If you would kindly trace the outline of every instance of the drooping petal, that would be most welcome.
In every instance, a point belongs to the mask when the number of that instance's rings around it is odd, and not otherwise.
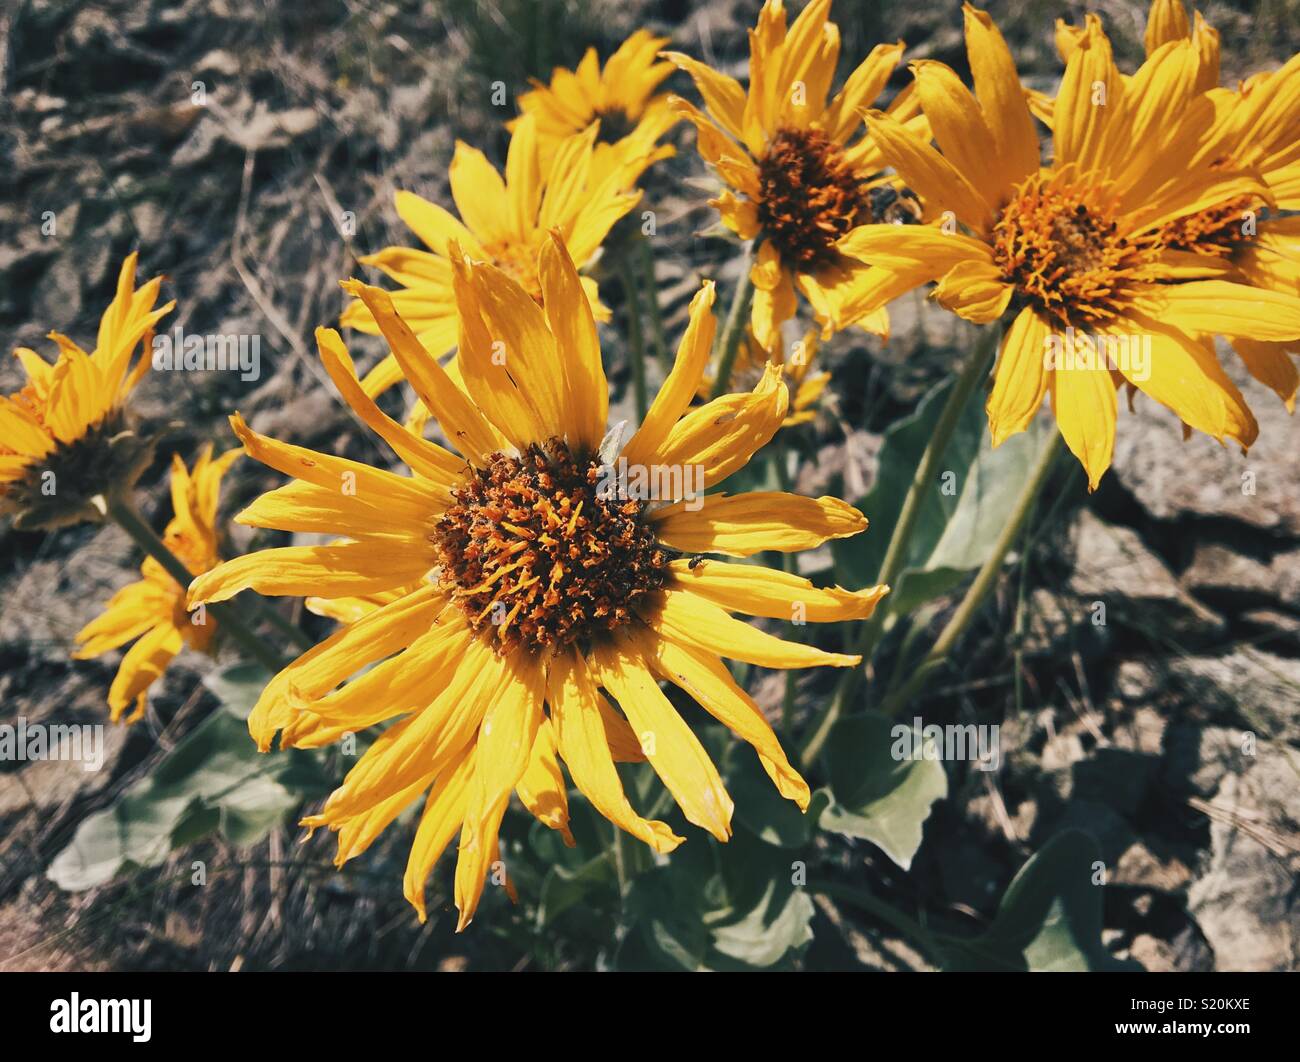
[[[516,793],[526,809],[545,825],[561,833],[567,847],[577,845],[569,828],[569,816],[566,784],[559,764],[554,729],[549,719],[542,718],[525,771],[516,784]]]
[[[1031,307],[1024,307],[1013,321],[1002,341],[994,376],[993,386],[986,404],[993,445],[998,446],[1007,438],[1026,429],[1041,407],[1047,388],[1047,375],[1045,364],[1049,326]]]
[[[457,930],[462,931],[471,922],[483,890],[489,866],[496,859],[498,830],[511,793],[526,770],[541,721],[545,686],[545,669],[537,661],[517,658],[501,662],[507,680],[485,713],[476,744],[474,770],[469,785],[455,877],[455,902],[460,914]]]
[[[803,810],[807,809],[810,793],[807,783],[790,764],[775,734],[756,703],[737,684],[728,669],[716,655],[661,640],[647,639],[642,643],[646,651],[652,652],[655,669],[687,693],[711,715],[739,737],[753,746],[765,770],[783,797],[792,800]]]
[[[595,679],[615,698],[641,739],[648,760],[689,821],[711,833],[717,840],[726,842],[731,834],[731,817],[734,806],[715,767],[698,739],[670,703],[644,661],[623,637],[614,645],[596,647],[589,660]]]
[[[1109,468],[1113,454],[1117,409],[1115,382],[1106,366],[1076,365],[1069,367],[1057,366],[1048,377],[1054,415],[1067,446],[1083,465],[1088,477],[1090,490],[1095,490],[1104,472]]]

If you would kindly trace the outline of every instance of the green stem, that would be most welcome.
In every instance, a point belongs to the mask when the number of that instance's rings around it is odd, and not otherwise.
[[[1019,536],[1042,487],[1049,477],[1061,448],[1061,434],[1053,428],[1049,439],[1043,444],[1029,479],[1025,484],[1008,519],[995,543],[992,553],[983,564],[959,605],[933,646],[903,686],[884,703],[883,712],[893,716],[920,690],[933,672],[943,664],[994,586],[1010,547]]]
[[[625,256],[620,271],[627,300],[628,332],[629,344],[631,348],[631,364],[638,423],[644,420],[648,407],[648,401],[645,372],[645,350],[642,332],[640,302],[632,269],[628,260]]]
[[[967,363],[953,385],[920,461],[898,516],[876,582],[880,584],[891,584],[903,568],[925,494],[933,488],[936,473],[962,413],[973,391],[985,378],[997,348],[1000,332],[995,326],[983,332]],[[803,763],[811,763],[820,752],[834,724],[852,700],[882,633],[887,608],[882,606],[862,625],[855,651],[862,658],[860,664],[847,670],[821,719],[803,750]]]
[[[313,647],[317,643],[294,622],[285,616],[269,602],[265,599],[260,597],[254,597],[251,601],[252,606],[259,616],[265,619],[293,642],[298,647],[305,650]]]
[[[742,271],[736,287],[724,326],[716,347],[718,354],[714,379],[710,398],[715,399],[728,392],[730,385],[730,379],[739,346],[745,332],[753,290],[751,275],[755,249],[752,245],[742,261]]]
[[[188,588],[194,576],[126,499],[116,494],[100,495],[105,514],[111,518],[184,589]],[[226,631],[253,657],[274,673],[283,669],[287,664],[264,640],[258,637],[244,621],[240,610],[232,602],[211,603],[206,608],[222,629]]]
[[[918,945],[929,960],[937,966],[942,964],[943,954],[935,939],[925,927],[891,905],[877,898],[865,890],[836,883],[814,881],[807,886],[811,892],[845,902],[864,910],[882,922],[899,931]]]
[[[782,433],[779,431],[772,444],[770,453],[780,491],[788,493],[791,489],[791,482],[787,467],[787,449]],[[782,734],[788,734],[793,721],[793,716],[796,687],[796,672],[792,669],[785,671],[783,697],[779,724]],[[782,569],[789,574],[798,575],[798,554],[790,552],[780,554]],[[786,624],[786,638],[793,641],[798,631],[792,622]]]
[[[662,362],[666,361],[668,348],[665,328],[658,296],[658,290],[653,251],[649,239],[643,235],[639,235],[636,241],[640,260],[643,284],[646,291],[652,353],[654,357]]]

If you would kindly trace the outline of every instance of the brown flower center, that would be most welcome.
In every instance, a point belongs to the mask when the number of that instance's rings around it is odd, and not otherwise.
[[[1037,175],[1020,185],[993,228],[993,257],[1008,283],[1015,284],[1020,301],[1035,306],[1062,323],[1098,323],[1114,317],[1137,283],[1151,280],[1153,263],[1163,245],[1157,235],[1128,236],[1118,231],[1113,204],[1104,189],[1095,186],[1045,185]]]
[[[642,518],[642,502],[604,494],[602,468],[596,461],[578,462],[563,442],[554,438],[543,447],[535,445],[518,458],[495,453],[486,468],[476,469],[469,483],[455,492],[455,502],[438,520],[433,535],[442,579],[476,631],[496,629],[497,652],[555,650],[579,641],[584,645],[631,620],[636,602],[665,586],[669,557]]]
[[[870,198],[863,182],[849,165],[839,145],[821,131],[789,129],[779,132],[759,165],[760,198],[757,206],[758,220],[788,268],[806,272],[833,263],[837,258],[835,243],[857,225],[871,220]]]
[[[617,142],[632,133],[636,127],[636,123],[627,111],[615,108],[596,112],[593,116],[593,120],[599,120],[600,126],[597,135],[597,141],[601,143],[612,144]]]
[[[1231,257],[1239,245],[1252,240],[1254,233],[1252,224],[1259,205],[1253,196],[1246,194],[1202,211],[1170,221],[1161,228],[1161,237],[1168,248],[1211,257]]]

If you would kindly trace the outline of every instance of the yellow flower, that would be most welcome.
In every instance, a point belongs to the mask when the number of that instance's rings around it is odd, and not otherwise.
[[[1214,118],[1193,162],[1257,171],[1270,192],[1276,210],[1300,210],[1300,56],[1295,56],[1278,71],[1255,74],[1235,89],[1219,87],[1219,34],[1197,13],[1191,26],[1181,0],[1155,0],[1150,9],[1145,37],[1147,56],[1172,43],[1191,40],[1201,59],[1194,87],[1206,93]],[[1290,294],[1300,291],[1300,217],[1260,216],[1268,202],[1264,196],[1249,193],[1168,222],[1160,234],[1166,246],[1227,263],[1233,280]],[[1300,353],[1300,341],[1271,342],[1238,334],[1228,338],[1252,376],[1275,391],[1292,411],[1300,378],[1290,354]],[[1083,31],[1058,21],[1058,47],[1067,59]]]
[[[947,212],[949,220],[934,226],[862,226],[840,242],[840,250],[888,269],[875,297],[881,301],[935,279],[934,297],[945,307],[978,324],[1009,317],[987,411],[995,444],[1026,427],[1049,392],[1059,429],[1095,487],[1111,460],[1117,411],[1116,384],[1127,382],[1173,410],[1189,427],[1248,446],[1257,434],[1256,421],[1203,335],[1215,333],[1272,342],[1300,337],[1300,297],[1252,284],[1223,262],[1169,246],[1168,225],[1247,196],[1267,198],[1267,190],[1254,173],[1207,157],[1203,150],[1213,116],[1196,86],[1202,58],[1190,39],[1159,47],[1128,83],[1117,70],[1099,21],[1090,18],[1070,57],[1055,107],[1053,162],[1042,168],[1032,121],[1007,45],[986,13],[965,6],[966,38],[976,91],[974,96],[943,63],[913,64],[920,101],[943,153],[879,112],[868,117],[871,134],[903,179],[933,208]]]
[[[864,530],[866,518],[840,500],[775,493],[699,496],[736,470],[779,429],[788,409],[779,367],[772,365],[751,393],[730,394],[689,412],[716,331],[711,283],[696,296],[674,366],[640,428],[620,450],[606,431],[608,392],[593,315],[563,241],[554,233],[537,260],[542,306],[501,269],[450,254],[461,326],[458,338],[460,385],[447,375],[382,290],[349,280],[344,286],[370,307],[405,376],[461,455],[416,435],[381,412],[360,386],[348,352],[334,330],[316,332],[321,359],[346,401],[413,471],[409,476],[277,442],[231,419],[249,454],[295,480],[257,500],[235,519],[245,524],[345,537],[344,544],[276,548],[232,560],[193,582],[189,601],[221,601],[251,586],[262,593],[348,600],[345,625],[273,678],[250,715],[250,731],[263,750],[282,729],[281,746],[318,746],[375,724],[391,722],[309,824],[339,831],[339,864],[363,851],[402,810],[427,793],[405,877],[404,893],[424,918],[424,882],[439,854],[460,831],[454,895],[462,929],[472,918],[498,850],[497,833],[512,790],[539,820],[566,831],[568,811],[560,761],[596,810],[658,852],[670,852],[683,838],[632,810],[613,762],[644,753],[690,821],[726,841],[733,805],[711,760],[657,683],[667,678],[752,745],[780,792],[804,808],[810,795],[755,703],[734,682],[721,656],[777,668],[854,665],[859,658],[780,640],[732,617],[731,612],[823,622],[866,618],[887,588],[850,592],[757,566],[687,556],[705,553],[745,558],[765,550],[797,551]],[[654,475],[658,501],[631,487]]]
[[[148,446],[128,430],[123,406],[127,397],[151,365],[147,357],[132,364],[132,356],[158,320],[174,307],[172,301],[154,311],[162,277],[155,278],[136,291],[134,284],[137,255],[132,252],[121,265],[115,297],[102,315],[94,350],[89,354],[63,333],[48,333],[60,350],[53,366],[27,347],[14,350],[29,379],[21,391],[0,398],[0,509],[16,512],[16,524],[26,527],[52,527],[98,516],[89,503],[94,496],[112,488],[128,487],[148,460]]]
[[[116,591],[103,613],[75,635],[79,645],[73,656],[76,660],[93,658],[138,638],[124,655],[108,696],[112,722],[117,722],[133,704],[134,709],[125,721],[130,724],[140,718],[146,706],[147,691],[185,644],[202,652],[210,648],[216,625],[209,616],[196,623],[185,607],[185,588],[178,584],[153,557],[147,557],[141,567],[142,578]],[[210,444],[203,449],[191,472],[178,455],[172,456],[171,493],[174,514],[163,533],[164,544],[196,576],[211,569],[220,562],[215,521],[222,475],[243,452],[237,447],[212,460]]]
[[[727,390],[734,391],[750,387],[761,377],[769,362],[783,366],[786,380],[795,390],[782,427],[790,427],[813,420],[821,397],[832,376],[829,372],[809,373],[819,345],[819,336],[817,330],[810,330],[796,343],[789,359],[785,357],[783,341],[779,333],[772,349],[764,349],[750,329],[746,331],[736,355]],[[697,393],[700,399],[707,401],[712,393],[715,377],[706,371]]]
[[[888,317],[878,304],[864,304],[860,292],[870,272],[859,262],[840,253],[835,242],[858,225],[878,220],[879,196],[895,199],[889,179],[880,177],[884,158],[867,136],[850,143],[862,127],[861,110],[880,95],[905,50],[902,42],[878,45],[849,76],[839,93],[827,101],[840,47],[838,27],[828,20],[830,0],[811,0],[787,31],[783,0],[766,0],[751,38],[748,92],[736,80],[678,52],[666,56],[692,76],[709,114],[679,99],[673,104],[697,129],[698,150],[729,187],[711,204],[719,210],[724,224],[742,239],[761,239],[751,276],[754,286],[752,329],[762,347],[771,347],[779,324],[795,315],[797,288],[810,303],[824,336],[855,323],[881,335],[888,334]],[[909,91],[894,100],[889,113],[923,129]]]
[[[439,357],[456,344],[457,324],[448,243],[455,242],[473,259],[489,262],[509,275],[537,301],[543,297],[536,276],[536,259],[550,229],[559,229],[573,260],[584,264],[594,257],[613,225],[636,205],[642,193],[631,188],[654,156],[632,154],[602,175],[595,172],[595,125],[562,141],[547,167],[540,162],[537,119],[525,115],[515,127],[509,148],[504,179],[479,150],[458,141],[449,172],[450,189],[461,218],[407,190],[395,193],[396,212],[429,249],[390,246],[359,261],[377,267],[403,287],[390,295],[399,313],[415,330],[421,345]],[[390,354],[368,374],[363,384],[372,398],[402,379],[397,361]],[[345,309],[339,323],[369,334],[379,335],[379,327],[365,303],[355,299]],[[596,282],[585,276],[580,283],[598,320],[609,320],[609,311],[600,304]]]
[[[534,88],[519,97],[520,111],[536,118],[539,155],[543,168],[547,166],[566,139],[598,122],[599,132],[591,163],[597,180],[633,159],[646,159],[646,165],[675,154],[671,145],[658,146],[658,141],[679,119],[670,106],[668,95],[655,92],[673,70],[671,63],[654,61],[668,38],[656,37],[644,29],[636,31],[609,57],[602,71],[595,48],[589,48],[575,70],[555,68],[549,85],[533,80]],[[514,130],[522,119],[513,119],[506,128]]]

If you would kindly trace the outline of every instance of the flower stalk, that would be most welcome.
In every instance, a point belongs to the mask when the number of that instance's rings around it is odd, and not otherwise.
[[[964,368],[952,387],[905,497],[892,533],[876,583],[892,585],[904,566],[925,492],[933,488],[939,465],[967,403],[978,384],[985,379],[997,349],[1000,332],[995,326],[984,330]],[[803,750],[803,762],[811,763],[821,751],[832,727],[856,693],[860,682],[883,632],[886,610],[882,606],[863,624],[854,651],[862,657],[860,665],[846,670],[833,697]]]
[[[644,289],[647,294],[647,304],[650,338],[650,349],[653,357],[665,364],[668,357],[668,346],[662,312],[659,302],[653,252],[649,238],[641,234],[636,240],[637,251],[641,267]]]
[[[645,370],[645,346],[642,328],[640,303],[634,273],[628,257],[624,257],[621,266],[621,276],[627,300],[628,337],[634,394],[638,423],[644,420],[648,407],[648,400]]]
[[[755,248],[752,244],[741,262],[741,272],[717,346],[718,354],[716,370],[710,395],[710,399],[715,399],[728,392],[730,385],[730,380],[740,343],[744,334],[753,291],[751,275]]]
[[[887,698],[882,707],[885,714],[894,716],[922,689],[929,678],[948,658],[952,650],[991,591],[1011,546],[1019,536],[1041,490],[1050,475],[1062,447],[1060,432],[1053,431],[1042,446],[1030,477],[1025,484],[991,554],[982,565],[959,605],[933,646],[901,687]]]

